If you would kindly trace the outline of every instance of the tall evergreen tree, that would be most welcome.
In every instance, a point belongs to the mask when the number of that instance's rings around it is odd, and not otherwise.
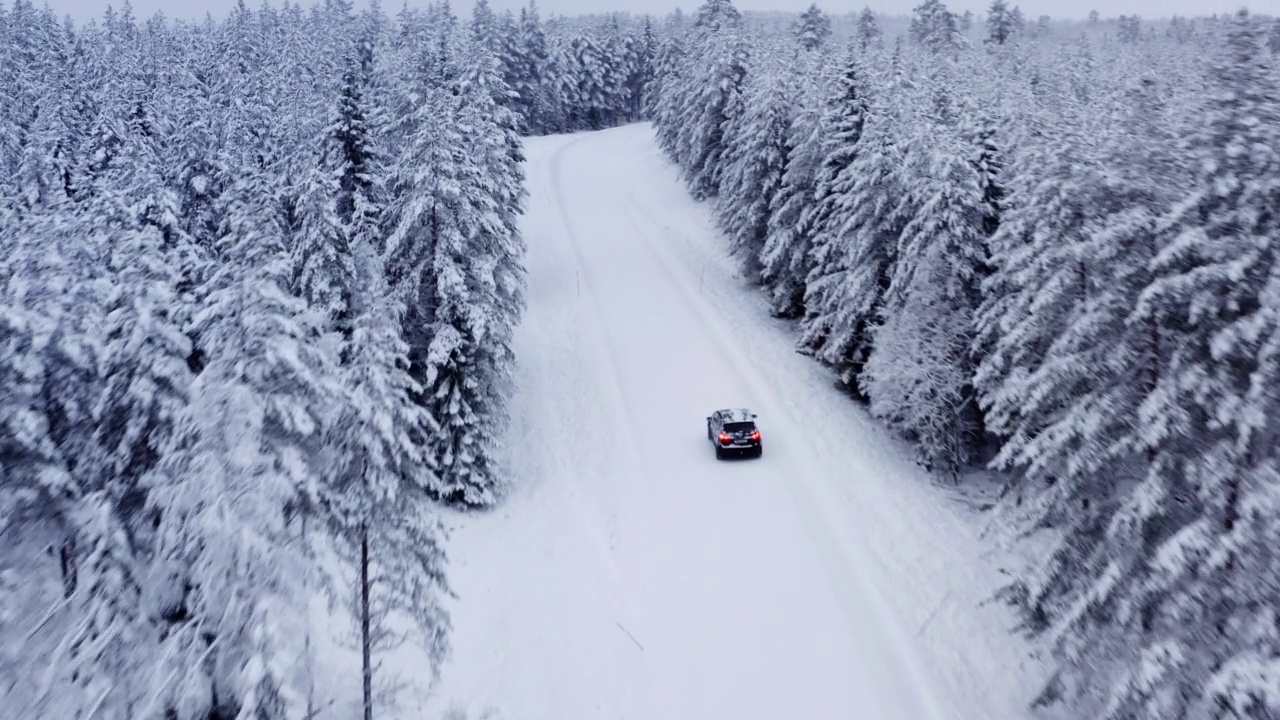
[[[830,20],[815,3],[802,13],[796,27],[796,35],[801,47],[807,50],[815,50],[823,46],[832,33]]]
[[[748,277],[757,282],[762,280],[761,254],[768,237],[768,225],[772,203],[780,192],[790,149],[787,144],[793,95],[784,84],[783,78],[771,74],[758,77],[748,91],[745,110],[727,134],[731,149],[726,159],[726,167],[718,193],[720,221],[745,268]]]
[[[1159,354],[1166,362],[1138,408],[1138,432],[1126,446],[1148,455],[1148,471],[1121,501],[1095,554],[1086,556],[1080,600],[1057,623],[1070,631],[1059,648],[1072,677],[1108,649],[1121,668],[1109,678],[1088,672],[1084,684],[1107,691],[1104,716],[1150,718],[1230,712],[1242,717],[1267,717],[1280,707],[1266,680],[1280,649],[1280,637],[1271,621],[1272,590],[1257,580],[1280,574],[1271,546],[1276,536],[1273,490],[1277,478],[1274,451],[1275,394],[1263,389],[1275,382],[1275,339],[1276,217],[1263,210],[1277,204],[1277,130],[1280,126],[1280,102],[1264,52],[1259,24],[1242,11],[1228,27],[1225,46],[1213,63],[1212,76],[1219,90],[1205,102],[1202,123],[1189,127],[1184,146],[1198,149],[1192,191],[1155,228],[1165,240],[1149,266],[1155,276],[1139,297],[1132,321],[1161,328]],[[1240,147],[1268,149],[1243,154]]]
[[[696,48],[687,58],[684,91],[678,97],[675,148],[675,157],[684,170],[685,180],[696,199],[712,198],[719,188],[724,155],[727,149],[724,136],[726,127],[741,111],[743,90],[746,80],[746,51],[737,32],[731,5],[726,1],[718,4],[713,2],[703,8],[707,20],[699,25],[701,31]]]
[[[860,49],[865,52],[870,48],[880,45],[883,34],[875,15],[867,6],[858,16],[856,36]]]
[[[1011,12],[1008,7],[1006,0],[993,0],[988,12],[986,19],[987,36],[985,42],[1000,45],[1007,43],[1015,34],[1014,20]]]
[[[850,267],[846,263],[847,234],[849,230],[846,218],[852,209],[850,193],[856,178],[850,171],[861,151],[871,93],[869,76],[859,56],[850,48],[834,94],[828,99],[824,124],[826,131],[824,157],[816,178],[811,215],[807,222],[812,229],[811,269],[806,281],[805,307],[806,311],[800,341],[803,347],[842,372],[847,383],[866,358],[851,356],[861,331],[861,321],[855,321],[851,327],[844,322],[846,309],[841,289]]]
[[[815,90],[807,88],[801,98],[801,108],[795,112],[788,129],[787,145],[789,149],[780,186],[770,202],[766,238],[760,257],[762,278],[770,289],[773,313],[782,317],[796,318],[804,315],[805,283],[810,270],[810,245],[813,229],[809,221],[809,210],[817,175],[823,159],[824,115]]]
[[[926,0],[914,8],[910,28],[911,38],[929,50],[936,53],[952,53],[967,43],[960,31],[957,18],[945,5],[941,0]]]
[[[503,425],[506,384],[511,362],[510,335],[522,306],[523,248],[514,222],[524,203],[514,118],[493,100],[502,82],[491,57],[481,50],[467,60],[473,72],[458,72],[456,91],[427,91],[413,118],[416,129],[400,165],[404,174],[398,179],[388,249],[395,276],[418,313],[407,315],[405,325],[414,377],[423,389],[420,399],[442,430],[424,439],[441,483],[430,491],[439,498],[469,505],[491,505],[502,489],[495,458],[497,435]]]
[[[978,175],[968,161],[965,143],[952,128],[922,119],[908,153],[907,190],[916,206],[910,220],[903,226],[882,313],[884,322],[875,332],[874,349],[868,358],[864,384],[873,412],[918,441],[917,452],[926,464],[954,476],[973,461],[980,437],[970,349],[974,334],[974,313],[980,302],[979,286],[986,260],[983,197]]]

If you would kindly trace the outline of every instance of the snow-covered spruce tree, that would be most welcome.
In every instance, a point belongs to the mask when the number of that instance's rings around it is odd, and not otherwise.
[[[633,75],[629,78],[628,85],[633,102],[632,111],[635,120],[651,119],[649,111],[651,104],[648,92],[655,73],[655,65],[660,47],[658,38],[650,16],[646,16],[643,29],[636,41],[637,64]]]
[[[805,50],[815,50],[823,46],[832,33],[830,20],[814,2],[800,17],[796,27],[796,36],[799,43]]]
[[[1008,453],[1042,432],[1067,398],[1027,396],[1027,379],[1052,359],[1049,350],[1085,305],[1091,283],[1089,259],[1080,251],[1089,233],[1087,225],[1096,201],[1100,161],[1095,138],[1078,137],[1069,118],[1083,109],[1064,109],[1058,124],[1044,128],[1031,146],[1010,165],[1009,193],[999,227],[990,240],[990,275],[982,284],[983,299],[977,313],[975,352],[979,358],[974,379],[989,430],[1004,438]],[[997,458],[996,467],[1005,467],[1007,455]]]
[[[373,652],[389,650],[390,620],[405,615],[415,623],[435,676],[447,652],[448,615],[438,598],[448,592],[444,571],[443,533],[427,492],[435,486],[432,461],[414,429],[437,429],[433,419],[412,398],[422,390],[407,373],[407,346],[399,335],[403,309],[390,291],[382,261],[368,235],[353,237],[353,328],[342,373],[344,401],[326,431],[325,455],[333,460],[326,469],[327,481],[315,500],[338,554],[354,572],[356,583],[347,586],[348,574],[327,579],[329,595],[350,609],[361,651],[364,717],[372,717],[375,708]]]
[[[697,9],[694,26],[707,33],[716,33],[724,30],[738,28],[742,18],[741,14],[733,4],[731,0],[704,0],[703,4]]]
[[[41,370],[30,378],[39,382],[38,411],[42,417],[40,434],[47,438],[56,450],[57,470],[40,471],[34,491],[46,531],[50,533],[66,595],[75,591],[78,546],[75,525],[71,516],[88,487],[101,480],[87,461],[94,453],[98,406],[107,379],[102,372],[106,349],[104,308],[109,291],[105,268],[111,233],[96,224],[90,214],[64,204],[41,212],[25,212],[0,231],[0,240],[7,254],[0,263],[0,282],[4,283],[0,302],[22,313],[31,336],[29,350],[39,354],[24,361]]]
[[[899,137],[902,120],[901,113],[893,108],[888,96],[873,100],[867,114],[858,154],[846,173],[852,182],[843,208],[842,245],[832,262],[848,270],[831,280],[827,296],[838,301],[831,309],[828,348],[844,348],[843,381],[849,389],[864,398],[868,397],[863,366],[873,348],[875,326],[883,320],[884,302],[899,254],[898,242],[914,208],[902,171],[906,161],[906,139]]]
[[[933,117],[918,117],[903,171],[906,193],[912,197],[913,213],[902,229],[881,311],[883,322],[874,332],[874,343],[861,384],[871,403],[872,413],[917,442],[916,450],[923,463],[953,476],[972,462],[979,439],[980,417],[972,383],[973,367],[969,350],[974,336],[974,314],[980,302],[979,286],[987,258],[983,188],[969,158],[969,146],[954,127],[943,124]],[[875,277],[861,284],[873,293]]]
[[[881,45],[883,33],[875,15],[867,6],[858,16],[856,32],[855,36],[860,50],[865,52],[872,48],[877,48]]]
[[[677,92],[675,112],[672,118],[676,131],[673,157],[682,169],[685,181],[696,200],[711,198],[718,191],[726,147],[724,136],[726,124],[742,110],[742,92],[746,78],[746,51],[740,32],[740,16],[729,0],[709,0],[699,10],[692,45]]]
[[[523,120],[523,129],[530,134],[543,134],[552,131],[553,111],[548,79],[549,51],[546,35],[543,29],[536,2],[532,1],[521,10],[518,26],[519,36],[517,57],[520,67],[514,74],[515,80],[511,88],[517,95],[512,107]]]
[[[291,662],[307,634],[278,612],[303,605],[313,592],[314,559],[298,541],[299,526],[326,480],[320,469],[341,466],[343,458],[321,454],[319,429],[351,407],[328,318],[291,296],[291,255],[304,224],[320,218],[301,201],[306,178],[321,162],[318,142],[341,86],[352,34],[448,57],[449,13],[432,10],[394,36],[376,7],[353,17],[350,2],[331,3],[307,16],[297,5],[252,11],[241,2],[225,21],[171,25],[158,18],[138,24],[127,9],[79,31],[22,1],[0,16],[0,267],[0,436],[0,524],[13,554],[0,562],[0,645],[38,619],[42,629],[22,645],[24,657],[0,650],[0,673],[18,676],[40,666],[42,684],[0,685],[0,705],[33,717],[220,717],[240,709],[266,717],[284,717],[303,668]],[[471,98],[462,103],[503,133],[473,133],[453,151],[506,169],[500,183],[481,176],[466,191],[500,198],[504,208],[520,195],[519,146],[508,117]],[[470,276],[484,313],[499,315],[520,303],[513,263],[480,260]],[[390,574],[432,582],[443,558],[432,557],[430,517],[395,541],[419,554],[374,554],[383,567],[416,556],[430,574],[393,567]],[[471,377],[491,378],[510,366],[509,327],[496,320],[486,325]],[[349,239],[379,228],[376,213],[343,212],[345,174],[338,173],[332,213]],[[455,79],[408,62],[390,76],[408,89],[407,75],[438,88]],[[513,215],[481,211],[489,237],[512,237]],[[424,457],[435,426],[398,425]],[[423,489],[436,483],[425,460],[405,480]],[[404,367],[387,373],[387,387],[415,388]],[[401,351],[378,340],[367,352],[389,359]],[[350,335],[361,332],[358,303],[351,301]],[[394,407],[365,408],[373,418],[397,416]],[[399,130],[366,116],[366,123],[398,137]],[[182,383],[194,383],[195,406],[187,406]],[[446,628],[437,624],[427,644],[436,648]],[[399,328],[394,312],[370,314]],[[426,597],[404,583],[403,596]]]
[[[75,466],[92,433],[92,394],[102,385],[95,366],[99,344],[93,335],[79,336],[72,323],[76,306],[87,298],[88,278],[76,276],[77,257],[67,252],[85,227],[68,214],[38,216],[24,211],[20,216],[0,209],[0,304],[0,448],[0,537],[6,550],[0,557],[0,668],[12,677],[50,677],[64,681],[68,676],[49,671],[50,660],[61,644],[67,599],[83,588],[78,569],[83,547],[81,513],[84,494]],[[13,717],[65,715],[83,699],[76,687],[14,682],[0,689],[0,698]],[[79,379],[74,388],[91,396],[76,404],[50,402],[57,378]],[[60,427],[68,420],[85,421],[84,431],[73,435]],[[66,418],[58,413],[64,409],[76,413]],[[58,690],[54,697],[41,689]]]
[[[1278,142],[1280,104],[1257,21],[1242,12],[1233,20],[1212,71],[1218,91],[1203,101],[1201,122],[1188,128],[1183,144],[1195,157],[1192,192],[1153,227],[1161,241],[1149,268],[1154,277],[1141,294],[1129,322],[1134,332],[1159,327],[1159,371],[1137,410],[1136,428],[1121,447],[1146,457],[1146,472],[1121,496],[1094,551],[1076,559],[1079,592],[1052,625],[1063,668],[1050,692],[1063,689],[1096,702],[1096,716],[1110,718],[1224,717],[1267,718],[1280,713],[1280,701],[1272,682],[1280,649],[1275,619],[1273,578],[1280,577],[1274,492],[1278,482],[1275,433],[1277,364],[1276,236],[1280,229],[1270,209],[1280,201]]]
[[[993,0],[986,17],[986,37],[984,42],[999,45],[1003,45],[1015,37],[1016,32],[1012,13],[1009,8],[1006,0]]]
[[[676,158],[680,131],[679,114],[685,98],[694,88],[689,80],[691,70],[684,41],[680,36],[667,36],[656,58],[653,76],[647,87],[647,113],[654,123],[656,139],[660,148],[671,158]]]
[[[411,371],[423,390],[420,400],[439,423],[442,431],[424,439],[441,481],[432,493],[446,501],[472,506],[493,505],[501,489],[494,454],[505,411],[506,378],[511,365],[510,334],[521,310],[523,244],[515,228],[515,218],[523,209],[522,174],[512,118],[492,99],[503,80],[493,72],[492,59],[473,48],[463,64],[455,65],[453,88],[424,88],[412,121],[415,130],[399,164],[400,172],[394,181],[388,254],[391,275],[415,311],[407,314],[404,327],[410,350]]]
[[[73,522],[75,580],[67,609],[77,620],[66,629],[65,654],[51,657],[59,679],[78,686],[83,698],[44,696],[43,701],[98,700],[104,716],[132,717],[142,693],[146,650],[156,643],[153,628],[139,609],[154,514],[146,512],[147,496],[143,478],[162,461],[177,423],[186,406],[192,374],[187,362],[192,346],[176,320],[178,274],[161,230],[149,223],[154,205],[140,205],[141,219],[96,201],[89,206],[86,225],[105,233],[104,244],[111,252],[105,271],[111,287],[106,297],[101,364],[104,381],[91,415],[95,418],[92,439],[74,465],[78,491]]]
[[[0,156],[0,195],[7,197],[25,196],[29,200],[39,198],[47,190],[55,190],[62,183],[56,172],[58,150],[69,150],[68,145],[59,142],[58,133],[63,106],[74,98],[57,86],[57,79],[75,71],[68,62],[69,39],[54,13],[46,8],[43,13],[31,2],[15,2],[7,18],[0,44],[0,98]]]
[[[194,319],[209,360],[191,387],[191,400],[178,422],[176,439],[146,484],[148,506],[156,518],[143,607],[161,623],[161,642],[151,657],[148,679],[154,691],[138,714],[173,712],[182,717],[234,716],[240,712],[273,716],[300,710],[300,646],[304,635],[296,609],[305,605],[314,589],[308,549],[302,544],[298,526],[319,472],[314,462],[322,418],[337,400],[336,359],[315,341],[325,319],[288,293],[289,251],[260,184],[251,177],[230,187],[220,245],[233,261],[219,268]]]
[[[745,109],[726,133],[730,149],[718,194],[718,214],[721,226],[729,237],[732,248],[743,264],[746,278],[757,283],[762,280],[761,254],[768,236],[768,225],[773,201],[781,187],[789,153],[788,134],[795,94],[790,79],[779,69],[774,72],[757,74],[748,84]]]
[[[851,169],[860,152],[872,90],[869,76],[858,52],[851,47],[846,54],[841,75],[826,105],[823,127],[825,131],[823,159],[815,180],[813,202],[805,223],[811,228],[812,236],[804,301],[806,312],[801,328],[800,346],[840,372],[847,384],[855,376],[866,356],[854,354],[865,328],[865,318],[849,317],[842,290],[845,276],[852,269],[847,265],[848,215],[856,206],[851,191],[856,178]]]
[[[330,319],[330,327],[347,339],[351,328],[351,297],[354,274],[351,246],[357,223],[376,226],[380,220],[376,184],[381,180],[377,176],[365,101],[368,78],[361,55],[372,52],[366,41],[354,52],[344,76],[339,98],[323,136],[318,166],[312,172],[302,196],[299,211],[301,221],[292,252],[292,289],[312,307],[323,311]]]
[[[49,434],[48,423],[41,410],[41,385],[44,369],[40,341],[42,318],[19,307],[6,304],[0,307],[0,321],[3,325],[0,348],[0,382],[7,391],[0,397],[4,431],[0,436],[0,469],[5,480],[0,493],[0,517],[6,530],[23,527],[28,519],[44,521],[66,516],[69,512],[66,501],[74,499],[74,493],[68,493],[69,477],[60,459],[58,450]]]
[[[611,85],[611,59],[590,34],[581,32],[563,48],[562,66],[566,72],[565,78],[568,130],[597,130],[615,124],[613,89]]]
[[[647,55],[648,47],[642,39],[629,32],[615,28],[610,36],[607,48],[609,55],[614,59],[612,65],[614,79],[611,83],[615,89],[615,106],[619,122],[636,122],[642,117],[644,102],[644,88],[647,83],[652,60],[652,56]]]
[[[967,45],[967,41],[958,26],[958,21],[954,13],[949,10],[941,0],[925,0],[914,8],[910,28],[910,37],[923,47],[934,53],[951,55]]]
[[[796,318],[804,315],[805,284],[810,268],[809,252],[812,230],[809,221],[816,178],[823,159],[825,131],[823,124],[825,105],[818,76],[821,61],[818,55],[807,54],[801,58],[801,70],[794,76],[800,87],[797,93],[797,107],[789,124],[786,143],[789,149],[781,184],[770,205],[765,244],[761,251],[761,277],[770,291],[772,312],[779,317]]]
[[[1117,503],[1146,463],[1132,441],[1140,404],[1161,373],[1161,329],[1152,322],[1136,322],[1130,317],[1140,295],[1151,282],[1150,264],[1160,249],[1156,221],[1187,186],[1187,174],[1172,152],[1176,145],[1154,84],[1146,79],[1133,91],[1122,129],[1099,149],[1101,161],[1117,170],[1100,179],[1094,200],[1098,215],[1086,221],[1081,242],[1071,252],[1087,283],[1078,313],[1071,315],[1045,347],[1045,362],[1026,371],[1015,389],[1028,416],[1045,419],[1043,428],[1032,428],[1008,438],[996,463],[1017,468],[1029,498],[1017,514],[1020,526],[1030,531],[1057,525],[1065,537],[1032,576],[1016,583],[1009,589],[1034,630],[1063,615],[1075,597],[1078,563],[1098,550]]]
[[[146,511],[147,494],[142,480],[163,458],[175,425],[185,408],[192,374],[186,363],[191,343],[174,321],[177,273],[164,254],[163,237],[156,228],[135,225],[121,214],[114,217],[97,215],[90,220],[97,227],[107,229],[112,256],[108,268],[111,279],[104,330],[103,364],[105,383],[93,414],[97,421],[92,442],[76,467],[81,494],[74,515],[76,582],[67,604],[76,621],[68,629],[64,641],[68,653],[52,658],[60,678],[80,687],[80,697],[46,696],[43,700],[96,702],[104,717],[132,718],[145,691],[146,651],[156,643],[153,626],[141,611],[144,566],[153,514]]]

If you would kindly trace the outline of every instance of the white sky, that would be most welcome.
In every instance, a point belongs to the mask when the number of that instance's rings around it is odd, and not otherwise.
[[[1010,0],[1009,4],[1020,6],[1026,17],[1035,18],[1043,14],[1056,18],[1083,18],[1095,7],[1106,17],[1135,13],[1145,18],[1153,18],[1176,14],[1186,16],[1233,13],[1243,4],[1256,14],[1280,15],[1280,0]],[[703,0],[538,0],[543,16],[554,13],[571,15],[619,10],[662,15],[679,6],[687,13],[695,9]],[[159,9],[170,17],[202,17],[206,11],[222,17],[237,0],[133,0],[134,15],[147,18]],[[829,13],[853,12],[869,6],[873,11],[891,13],[909,13],[921,0],[819,0],[818,5]],[[122,0],[45,0],[58,15],[68,14],[80,21],[100,16],[109,3],[117,8],[122,7]],[[801,12],[814,0],[733,0],[741,10],[775,10]],[[991,0],[951,0],[946,5],[956,12],[971,10],[980,15]],[[528,0],[490,0],[490,5],[499,11],[509,9],[517,10]],[[453,0],[454,10],[460,14],[469,14],[473,0]],[[384,7],[390,13],[399,9],[406,0],[383,0]],[[428,0],[407,0],[411,6],[428,4]],[[250,7],[258,7],[262,0],[247,0]],[[363,6],[365,0],[357,0],[357,6]],[[281,0],[271,0],[272,4],[279,5]],[[10,0],[0,0],[7,6]]]

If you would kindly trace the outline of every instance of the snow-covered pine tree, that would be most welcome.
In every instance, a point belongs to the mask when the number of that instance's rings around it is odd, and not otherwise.
[[[866,357],[853,355],[864,330],[864,318],[850,317],[842,290],[846,275],[852,269],[846,265],[848,245],[848,214],[856,207],[850,192],[857,178],[850,169],[860,154],[872,90],[870,79],[860,52],[850,47],[846,53],[842,71],[833,93],[827,100],[823,125],[825,131],[823,159],[816,176],[812,203],[806,223],[812,231],[809,266],[804,299],[806,314],[801,327],[800,346],[840,372],[848,384],[859,370]]]
[[[830,20],[814,2],[799,18],[796,28],[796,36],[800,46],[807,50],[816,50],[823,46],[832,33]]]
[[[955,476],[973,460],[979,439],[980,417],[972,383],[973,367],[969,350],[974,336],[974,314],[981,299],[979,286],[987,260],[984,196],[977,171],[970,162],[970,148],[955,127],[945,124],[946,117],[917,117],[903,172],[906,193],[914,206],[911,218],[902,228],[880,314],[884,321],[874,332],[874,343],[862,382],[873,413],[918,442],[916,452],[926,465]],[[858,285],[872,292],[878,278],[871,277]],[[944,84],[931,93],[950,92]]]
[[[646,90],[648,107],[646,112],[655,124],[655,134],[659,147],[671,158],[676,158],[680,128],[678,120],[684,97],[692,90],[687,52],[683,39],[679,37],[667,37],[655,59],[653,76]]]
[[[312,307],[323,311],[330,320],[330,327],[347,339],[351,330],[351,297],[354,274],[351,245],[356,222],[378,225],[381,199],[376,196],[379,181],[367,114],[365,94],[368,83],[366,61],[360,56],[372,53],[367,40],[352,50],[339,95],[322,138],[318,166],[312,170],[299,207],[301,221],[292,252],[293,268],[293,291]]]
[[[873,48],[877,48],[881,45],[883,33],[880,27],[875,14],[867,7],[859,13],[856,30],[856,37],[859,49],[865,52]]]
[[[501,483],[495,461],[496,436],[504,421],[506,377],[510,370],[510,334],[521,309],[523,247],[515,227],[515,218],[523,209],[522,173],[513,121],[493,99],[503,81],[493,72],[492,58],[474,47],[455,73],[455,90],[425,88],[413,119],[415,131],[399,165],[401,172],[394,184],[388,257],[414,312],[404,323],[414,378],[424,389],[420,400],[439,423],[442,431],[425,439],[442,484],[432,492],[446,501],[472,506],[492,505],[497,499]]]
[[[399,337],[403,308],[388,287],[384,265],[369,234],[353,236],[352,251],[356,282],[353,288],[353,330],[342,374],[344,401],[326,431],[325,454],[329,459],[326,485],[315,500],[336,549],[359,580],[347,587],[348,573],[326,579],[331,597],[344,599],[356,627],[362,656],[363,705],[366,718],[374,714],[374,651],[387,650],[388,622],[403,616],[415,622],[435,676],[447,653],[448,616],[438,599],[449,592],[444,573],[443,532],[430,505],[429,491],[437,485],[433,472],[433,459],[419,441],[417,429],[439,430],[427,411],[412,399],[423,390],[408,375],[408,345]]]
[[[1134,441],[1139,406],[1161,374],[1161,329],[1152,322],[1135,322],[1131,312],[1151,280],[1150,265],[1160,248],[1156,221],[1187,187],[1187,172],[1173,153],[1176,146],[1153,82],[1145,79],[1132,93],[1122,129],[1099,149],[1104,163],[1118,169],[1102,179],[1096,199],[1099,216],[1087,222],[1086,237],[1074,254],[1088,265],[1086,301],[1048,348],[1046,361],[1025,376],[1021,389],[1029,412],[1049,419],[1045,427],[1033,435],[1010,438],[999,460],[1017,466],[1034,493],[1020,519],[1027,531],[1055,524],[1064,537],[1033,573],[1009,589],[1033,630],[1066,615],[1079,597],[1078,577],[1099,571],[1090,558],[1102,559],[1111,555],[1100,546],[1118,503],[1146,464]]]
[[[775,72],[759,73],[748,82],[745,109],[726,135],[730,149],[718,194],[718,214],[721,226],[728,236],[733,250],[743,264],[746,277],[755,282],[763,281],[761,255],[767,239],[771,207],[781,188],[790,149],[787,143],[795,92],[790,79],[779,67]]]
[[[651,119],[649,89],[654,78],[660,45],[651,17],[646,15],[642,32],[637,41],[638,64],[635,73],[630,82],[630,90],[634,103],[633,110],[636,120]]]
[[[530,134],[543,134],[552,131],[552,101],[548,86],[549,49],[536,2],[531,0],[528,6],[521,9],[518,25],[519,38],[516,47],[516,56],[520,67],[513,75],[512,90],[518,95],[513,107],[523,120],[523,129]]]
[[[740,25],[742,18],[741,14],[736,7],[732,4],[732,0],[704,0],[703,4],[697,9],[694,26],[706,33],[717,33],[724,30],[736,28]]]
[[[982,284],[983,301],[978,310],[975,352],[979,360],[974,378],[989,429],[1005,439],[1007,452],[996,459],[996,467],[1007,467],[1009,453],[1038,434],[1050,422],[1067,398],[1028,396],[1026,382],[1044,363],[1051,362],[1050,349],[1084,306],[1090,284],[1089,262],[1078,250],[1086,240],[1100,172],[1098,138],[1077,137],[1076,113],[1088,112],[1081,108],[1065,107],[1053,125],[1042,128],[1010,167],[1009,192],[999,228],[989,240],[991,274]]]
[[[1006,0],[993,0],[986,17],[986,27],[987,35],[984,42],[999,45],[1003,45],[1014,37],[1016,32],[1012,15]]]
[[[825,113],[825,101],[819,80],[820,61],[814,54],[798,59],[802,66],[795,76],[800,87],[797,93],[797,105],[788,130],[787,145],[789,149],[781,184],[771,203],[765,244],[761,251],[761,275],[771,295],[772,312],[779,317],[796,318],[804,315],[805,283],[810,270],[809,250],[812,233],[809,219],[816,178],[823,159],[825,129],[822,124]]]
[[[931,52],[945,54],[953,54],[960,49],[967,46],[967,40],[961,32],[955,14],[949,10],[941,0],[925,0],[914,8],[910,28],[910,35],[912,39]]]
[[[676,110],[673,120],[676,132],[674,158],[683,171],[685,181],[696,200],[714,197],[719,187],[725,149],[724,133],[726,125],[741,109],[741,95],[746,79],[746,49],[739,31],[740,15],[729,0],[708,0],[699,10],[693,49],[688,56],[682,82],[677,85]]]
[[[264,207],[272,201],[252,176],[228,189],[221,245],[230,259],[211,280],[195,322],[209,359],[191,387],[191,401],[178,421],[175,439],[146,484],[148,509],[156,517],[144,601],[149,616],[161,620],[161,643],[149,658],[147,678],[151,691],[139,714],[173,712],[182,717],[267,712],[286,706],[296,713],[303,699],[297,677],[303,633],[296,609],[306,604],[315,588],[309,551],[301,542],[298,525],[314,489],[318,468],[314,466],[322,420],[338,399],[335,358],[315,341],[324,319],[289,294],[288,245],[273,214]]]
[[[1276,380],[1278,262],[1275,239],[1280,227],[1271,209],[1280,201],[1279,100],[1257,21],[1242,11],[1233,19],[1211,69],[1217,92],[1203,100],[1201,123],[1188,127],[1182,146],[1194,154],[1192,192],[1154,227],[1162,242],[1148,269],[1153,275],[1129,321],[1137,333],[1143,326],[1160,328],[1158,353],[1164,362],[1137,411],[1136,429],[1122,447],[1147,456],[1147,470],[1120,500],[1095,551],[1082,559],[1079,596],[1053,624],[1063,668],[1060,683],[1099,700],[1096,714],[1103,718],[1234,717],[1263,718],[1280,713],[1280,702],[1273,685],[1280,642],[1274,621],[1274,585],[1263,579],[1280,577],[1274,546],[1279,537],[1274,496],[1278,478],[1275,453]],[[1108,665],[1092,664],[1098,657],[1108,657]]]
[[[612,89],[610,85],[610,60],[591,34],[581,31],[561,48],[560,61],[563,72],[562,80],[567,122],[569,130],[597,130],[613,124],[612,101]]]

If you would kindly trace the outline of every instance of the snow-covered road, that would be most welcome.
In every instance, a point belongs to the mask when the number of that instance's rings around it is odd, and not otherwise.
[[[826,371],[793,351],[793,330],[768,316],[762,299],[739,279],[706,207],[690,201],[645,125],[527,141],[530,205],[523,227],[529,247],[529,307],[517,337],[519,369],[508,450],[517,493],[489,515],[451,519],[450,570],[455,590],[453,656],[428,710],[462,707],[477,717],[490,707],[509,720],[733,718],[1008,720],[1022,718],[1033,671],[1023,660],[1027,650],[1006,634],[1009,618],[1002,608],[977,606],[999,581],[976,536],[976,520],[901,457],[902,450],[833,387]],[[718,462],[705,436],[705,415],[726,406],[747,406],[758,412],[766,449],[762,460]]]

